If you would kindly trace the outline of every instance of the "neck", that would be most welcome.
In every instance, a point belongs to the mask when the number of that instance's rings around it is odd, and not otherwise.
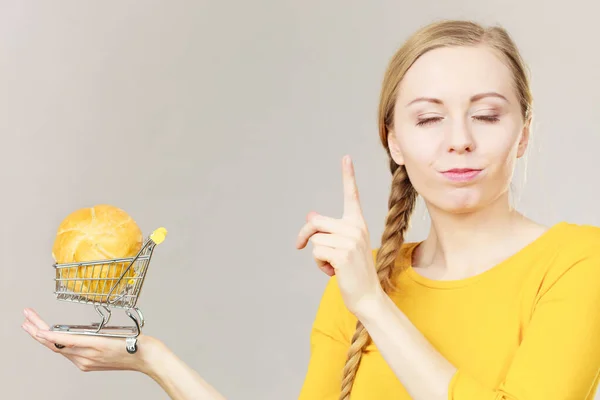
[[[432,222],[430,232],[428,236],[419,247],[415,253],[415,266],[432,268],[433,274],[454,278],[463,277],[481,272],[522,247],[540,233],[540,227],[527,219],[511,207],[508,192],[483,209],[471,213],[457,214],[447,213],[428,204],[428,207]]]

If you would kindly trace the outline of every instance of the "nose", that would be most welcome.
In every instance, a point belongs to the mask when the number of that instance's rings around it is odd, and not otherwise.
[[[475,148],[475,143],[470,127],[461,120],[459,120],[454,124],[453,124],[447,136],[447,151],[456,153],[460,154],[468,152],[472,152]]]

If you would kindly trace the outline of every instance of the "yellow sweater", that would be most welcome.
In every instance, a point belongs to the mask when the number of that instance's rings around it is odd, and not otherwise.
[[[410,256],[417,243],[404,244],[396,263],[405,269],[398,279],[399,293],[393,297],[394,302],[429,340],[458,370],[449,387],[449,400],[592,400],[597,387],[600,373],[600,228],[563,222],[553,226],[534,242],[488,271],[466,279],[450,281],[439,281],[426,278],[410,267]],[[327,285],[317,312],[311,335],[311,357],[299,400],[337,400],[340,392],[341,376],[356,319],[345,307],[334,275]],[[375,344],[371,343],[364,354],[353,386],[351,400],[403,400],[411,398],[381,356]]]

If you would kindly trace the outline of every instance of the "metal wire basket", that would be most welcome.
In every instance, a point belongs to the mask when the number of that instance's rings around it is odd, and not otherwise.
[[[70,263],[55,263],[55,289],[54,294],[59,301],[92,305],[101,318],[101,322],[88,325],[53,325],[50,330],[73,334],[125,338],[127,351],[132,354],[138,351],[137,340],[145,323],[143,315],[137,304],[155,247],[164,241],[167,233],[166,229],[161,227],[155,230],[144,242],[138,254],[130,258],[109,259],[88,262]],[[111,309],[122,309],[133,322],[132,326],[107,326],[111,316]]]

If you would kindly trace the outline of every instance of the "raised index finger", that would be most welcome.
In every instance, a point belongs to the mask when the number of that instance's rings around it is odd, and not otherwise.
[[[344,156],[342,165],[343,175],[344,199],[344,207],[343,218],[354,218],[363,219],[360,203],[358,188],[356,182],[354,167],[350,156]]]

